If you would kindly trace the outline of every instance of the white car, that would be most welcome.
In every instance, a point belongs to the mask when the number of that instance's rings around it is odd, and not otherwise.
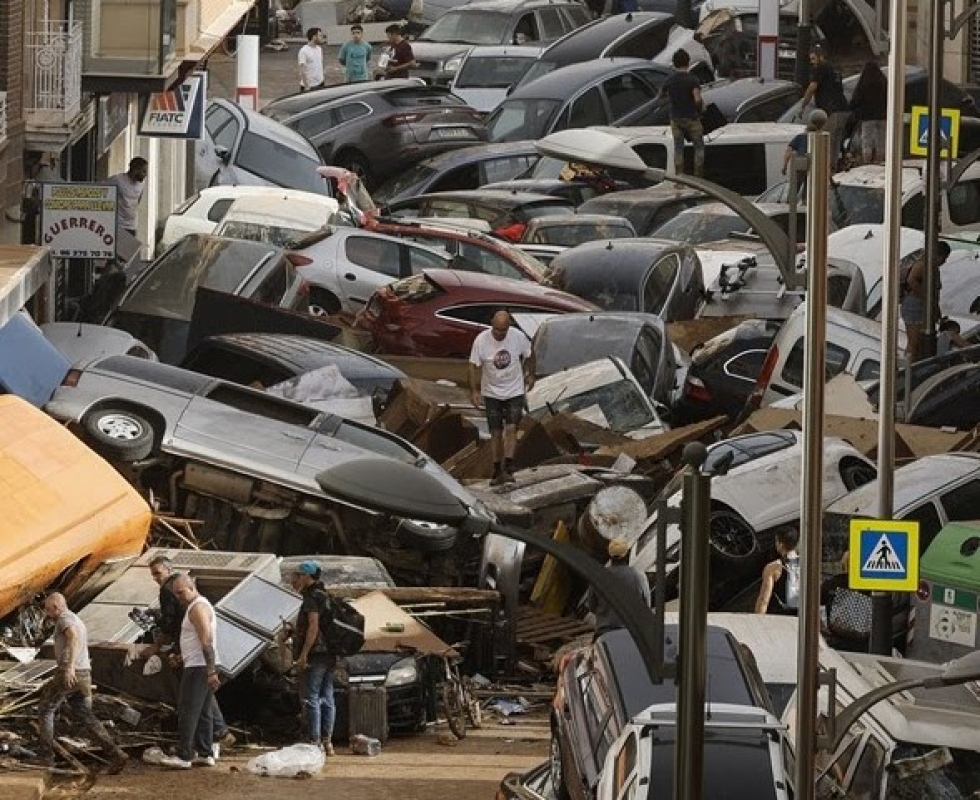
[[[757,578],[776,530],[797,522],[800,517],[802,474],[802,432],[793,430],[777,430],[742,435],[709,446],[704,471],[709,473],[731,458],[727,471],[712,478],[709,537],[713,561],[726,565],[725,574],[712,574],[712,601],[719,605],[730,599],[737,585],[745,588],[747,575],[750,583]],[[826,505],[876,478],[875,464],[841,438],[824,437],[823,499]],[[631,563],[645,572],[654,573],[656,569],[657,514],[656,510],[632,548]],[[666,576],[675,578],[679,565],[681,529],[676,525],[667,525]],[[682,497],[680,474],[661,492],[669,507],[680,508]]]
[[[214,233],[235,201],[247,197],[264,198],[289,201],[293,200],[319,204],[328,218],[337,212],[339,203],[333,198],[309,192],[270,186],[236,185],[221,185],[203,189],[189,198],[172,212],[161,224],[156,236],[158,254],[188,234],[197,233]]]
[[[224,218],[215,231],[215,235],[263,242],[288,248],[296,241],[336,220],[337,202],[329,198],[312,198],[245,196],[234,201]]]

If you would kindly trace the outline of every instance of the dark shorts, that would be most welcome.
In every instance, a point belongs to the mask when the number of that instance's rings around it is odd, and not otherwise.
[[[505,425],[517,425],[522,418],[525,401],[525,395],[520,395],[515,397],[504,400],[488,397],[484,397],[484,402],[488,427],[491,432],[501,431]]]

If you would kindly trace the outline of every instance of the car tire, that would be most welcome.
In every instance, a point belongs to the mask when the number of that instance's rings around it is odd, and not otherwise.
[[[347,150],[338,155],[335,161],[336,165],[352,172],[359,176],[364,185],[368,188],[373,188],[369,164],[367,159],[363,155],[356,151]]]
[[[709,525],[709,540],[714,553],[724,561],[740,562],[754,555],[759,547],[758,538],[755,531],[740,515],[728,508],[719,507],[712,510]]]
[[[565,783],[560,741],[556,733],[553,731],[550,739],[549,750],[549,769],[553,791],[557,800],[570,800],[570,795]]]
[[[331,316],[340,313],[342,309],[342,305],[340,301],[333,293],[323,289],[315,288],[310,291],[310,295],[308,307],[308,313],[312,316],[320,317],[327,316]]]
[[[412,520],[402,520],[396,531],[396,540],[404,546],[425,553],[447,552],[455,546],[458,536],[458,531],[454,527]]]
[[[141,460],[149,456],[153,450],[155,438],[155,432],[151,423],[144,417],[127,409],[108,407],[87,413],[81,421],[85,436],[92,448],[108,459],[129,463]]]
[[[856,459],[845,459],[840,466],[840,471],[842,482],[848,491],[852,491],[857,488],[873,481],[877,478],[877,472],[874,467]]]

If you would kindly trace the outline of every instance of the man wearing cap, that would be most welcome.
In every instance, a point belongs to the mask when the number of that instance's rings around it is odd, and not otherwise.
[[[624,538],[616,538],[609,542],[607,549],[610,560],[606,568],[617,583],[636,594],[646,606],[650,606],[651,599],[649,583],[645,575],[628,563],[630,544]],[[625,627],[616,612],[608,605],[607,601],[590,588],[587,600],[588,609],[595,615],[595,639],[608,632]]]
[[[291,582],[293,589],[302,595],[303,600],[297,620],[293,641],[294,663],[302,675],[301,688],[303,705],[305,710],[309,742],[323,747],[325,755],[334,756],[332,737],[336,712],[334,696],[333,675],[336,658],[327,651],[320,633],[320,616],[328,612],[325,587],[320,580],[321,569],[314,561],[303,561],[292,575]]]

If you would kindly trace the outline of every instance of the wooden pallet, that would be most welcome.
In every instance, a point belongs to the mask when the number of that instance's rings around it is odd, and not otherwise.
[[[580,619],[546,613],[534,607],[526,606],[519,610],[516,636],[518,644],[536,648],[543,647],[555,649],[579,637],[593,632],[591,627]]]

